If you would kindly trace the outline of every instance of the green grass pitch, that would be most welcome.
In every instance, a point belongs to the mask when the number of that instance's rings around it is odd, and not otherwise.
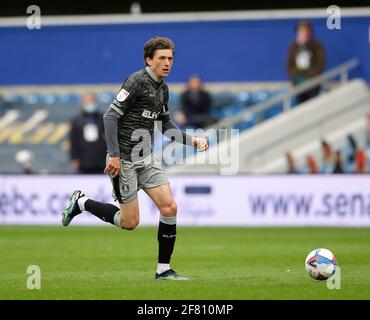
[[[256,299],[370,299],[370,228],[195,228],[179,227],[175,251],[172,260],[172,267],[181,274],[190,277],[192,281],[153,281],[156,265],[157,247],[156,228],[141,227],[133,231],[125,231],[111,227],[51,227],[1,226],[0,231],[0,299],[171,299],[228,299],[233,300]],[[325,281],[321,282],[313,280],[305,273],[304,262],[306,255],[312,250],[319,247],[328,248],[336,254],[341,270],[341,289],[328,290]],[[26,271],[29,265],[38,265],[41,270],[41,290],[29,290],[26,285],[28,275]]]

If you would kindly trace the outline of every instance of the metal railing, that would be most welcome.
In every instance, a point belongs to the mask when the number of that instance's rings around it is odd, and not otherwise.
[[[277,105],[283,105],[284,112],[291,108],[291,99],[295,96],[326,82],[331,79],[339,76],[341,84],[348,81],[348,74],[350,70],[356,68],[359,64],[359,59],[352,59],[344,63],[301,84],[297,86],[290,86],[286,92],[280,95],[275,96],[266,101],[247,108],[240,113],[234,116],[223,119],[207,127],[206,129],[215,128],[213,129],[226,128],[230,129],[236,124],[250,118],[250,114],[254,114],[260,115],[256,118],[261,121],[261,113],[264,111]]]

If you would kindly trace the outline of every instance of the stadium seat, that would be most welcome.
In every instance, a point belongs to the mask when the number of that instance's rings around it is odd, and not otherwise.
[[[18,104],[23,103],[23,96],[21,94],[17,93],[8,93],[10,94],[5,94],[3,97],[4,102],[10,104]]]
[[[107,92],[102,92],[97,94],[96,97],[97,103],[100,104],[104,104],[106,105],[112,103],[116,95],[115,93],[110,91],[105,91]]]
[[[42,102],[42,95],[41,95],[37,93],[28,93],[23,96],[23,102],[29,104],[41,104]]]
[[[169,107],[171,111],[176,111],[180,109],[181,107],[181,98],[179,94],[174,92],[171,92],[170,90],[169,99]]]
[[[212,100],[212,104],[213,108],[217,108],[227,106],[235,103],[235,97],[232,93],[232,92],[225,90],[222,91],[213,93],[211,96]]]
[[[211,115],[213,118],[218,120],[223,118],[223,112],[222,107],[217,107],[219,108],[212,108],[211,111]]]
[[[213,107],[211,110],[211,115],[213,119],[221,119],[225,117],[229,117],[237,114],[243,110],[240,106],[236,104],[232,104],[232,105],[223,106],[219,107]]]
[[[243,90],[236,93],[235,97],[236,101],[237,104],[243,107],[247,107],[253,104],[253,97],[252,92],[247,90]]]
[[[238,129],[241,131],[248,129],[252,127],[256,124],[256,119],[255,114],[251,113],[249,113],[244,119],[233,126],[234,129]]]
[[[261,103],[266,101],[270,98],[271,94],[268,90],[259,90],[255,92],[253,92],[253,103],[256,104]]]
[[[45,103],[48,105],[56,104],[56,103],[60,102],[61,99],[59,95],[55,93],[49,93],[44,95]]]
[[[232,104],[234,105],[225,106],[227,107],[222,108],[221,115],[222,113],[222,117],[228,117],[233,116],[239,113],[243,110],[243,108],[236,104]]]
[[[76,93],[70,92],[71,93],[67,93],[60,96],[61,100],[60,102],[63,104],[67,104],[65,105],[72,106],[79,105],[81,100],[81,96],[80,95]]]
[[[279,106],[275,106],[266,110],[265,109],[264,115],[264,119],[266,120],[271,118],[277,115],[282,112],[283,112],[283,106],[281,105],[277,105]]]

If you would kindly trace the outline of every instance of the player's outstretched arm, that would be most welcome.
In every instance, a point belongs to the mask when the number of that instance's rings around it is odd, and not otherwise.
[[[208,148],[208,143],[207,139],[199,137],[193,137],[189,135],[177,127],[176,125],[171,119],[168,112],[164,114],[163,113],[160,117],[161,122],[162,120],[162,133],[168,137],[168,138],[173,139],[174,135],[173,135],[171,130],[176,130],[178,134],[175,136],[179,136],[181,137],[181,141],[174,140],[177,142],[195,147],[200,151],[206,151]],[[168,133],[171,132],[171,134]]]

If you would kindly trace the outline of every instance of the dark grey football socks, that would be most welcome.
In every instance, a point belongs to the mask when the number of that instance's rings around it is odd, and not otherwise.
[[[120,209],[117,207],[109,203],[103,203],[99,202],[89,199],[87,199],[84,204],[84,209],[88,211],[97,217],[105,222],[111,223],[112,225],[116,225],[117,221],[117,218],[115,219],[117,212],[119,216]]]
[[[158,230],[158,234],[157,236],[159,245],[158,264],[169,264],[174,248],[176,237],[176,216],[172,217],[165,217],[161,215]]]

